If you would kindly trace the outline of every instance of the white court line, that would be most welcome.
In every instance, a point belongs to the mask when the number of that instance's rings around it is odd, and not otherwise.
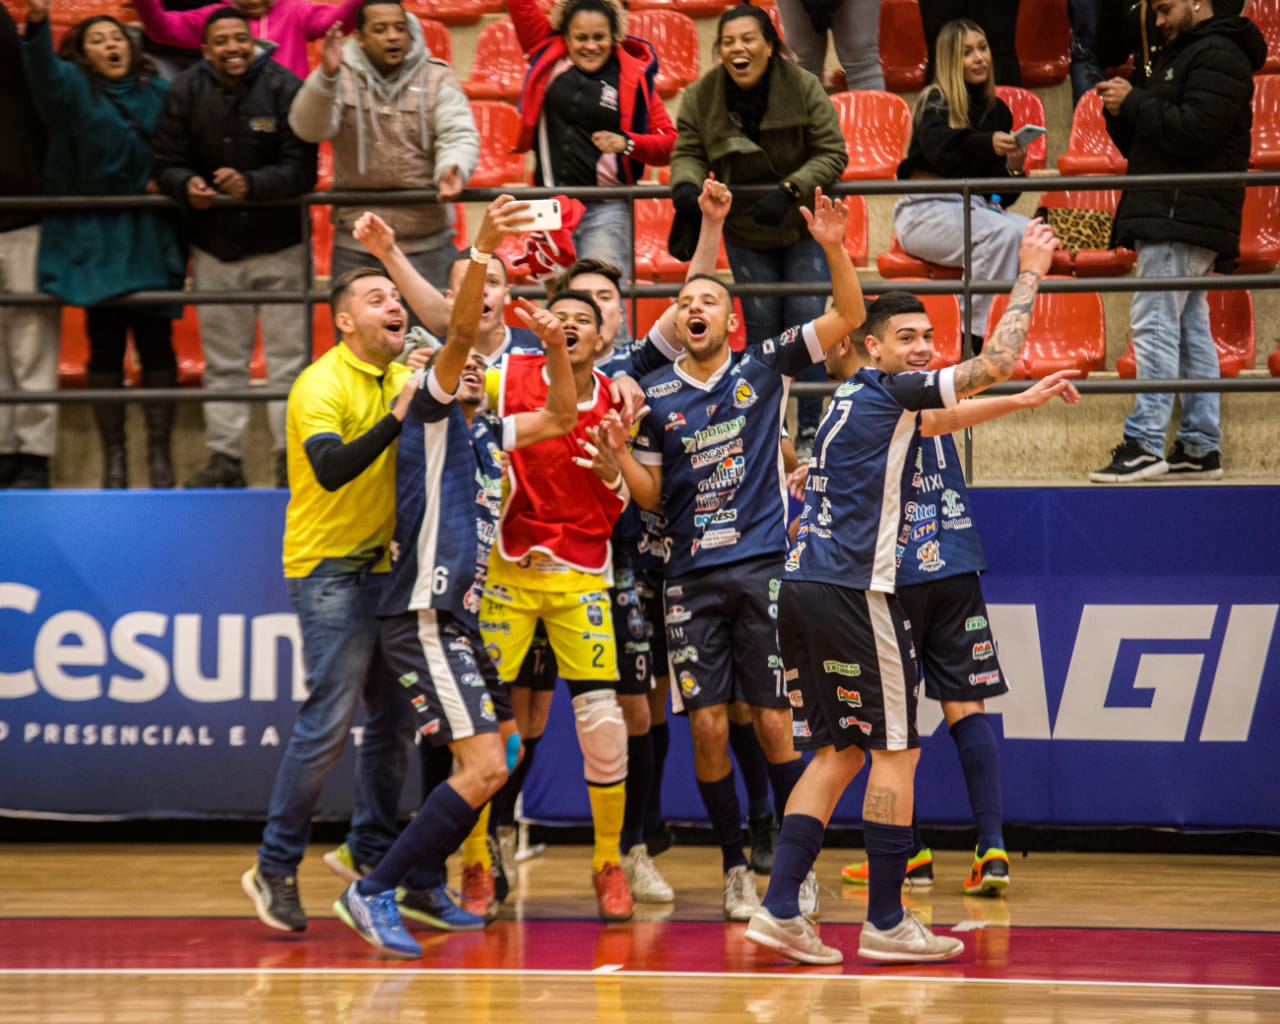
[[[36,969],[0,968],[0,977],[39,976],[144,976],[148,977],[179,976],[234,976],[257,975],[282,976],[403,976],[407,973],[436,976],[591,977],[607,972],[625,978],[709,979],[871,982],[925,982],[956,985],[968,984],[1029,986],[1046,985],[1080,988],[1105,988],[1183,990],[1211,992],[1279,992],[1280,986],[1054,979],[941,977],[926,975],[890,974],[840,974],[804,973],[802,967],[791,973],[769,970],[750,972],[720,972],[624,971],[616,964],[590,969],[488,969],[402,968],[107,968]]]

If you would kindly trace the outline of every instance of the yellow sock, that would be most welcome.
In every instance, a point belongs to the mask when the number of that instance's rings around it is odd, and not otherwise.
[[[465,865],[481,864],[487,870],[491,870],[492,864],[486,837],[490,815],[490,806],[487,802],[482,809],[475,825],[462,844],[462,860]]]
[[[609,785],[587,784],[594,828],[594,846],[592,864],[593,871],[600,871],[606,863],[620,864],[620,840],[625,808],[625,780]]]

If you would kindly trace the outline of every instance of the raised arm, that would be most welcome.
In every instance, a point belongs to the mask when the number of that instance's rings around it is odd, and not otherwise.
[[[954,376],[955,391],[958,398],[967,398],[1011,377],[1024,345],[1039,284],[1049,269],[1058,241],[1046,223],[1038,218],[1029,223],[1025,231],[1019,252],[1019,271],[1010,294],[1006,311],[979,354],[955,367]]]
[[[538,337],[546,353],[546,366],[548,378],[548,396],[546,404],[542,409],[518,414],[514,417],[514,435],[511,447],[523,448],[541,441],[562,436],[572,431],[577,423],[576,390],[561,321],[552,311],[537,307],[523,298],[517,301],[516,313]]]
[[[323,36],[321,61],[305,78],[291,105],[288,119],[289,125],[297,137],[306,142],[316,143],[335,137],[340,126],[342,109],[339,99],[340,74],[343,46],[342,27],[335,22]]]
[[[1056,396],[1060,396],[1069,406],[1079,403],[1079,393],[1070,378],[1080,375],[1078,370],[1061,370],[1035,382],[1033,386],[1018,394],[966,400],[949,409],[933,409],[922,412],[922,436],[936,436],[968,428],[1020,410],[1039,408]]]
[[[815,321],[815,328],[820,345],[825,351],[863,323],[865,319],[865,304],[859,278],[844,243],[848,209],[843,201],[833,201],[816,188],[813,212],[804,207],[800,209],[812,236],[823,250],[829,268],[834,306]]]
[[[733,197],[728,187],[711,175],[704,181],[698,200],[701,222],[697,243],[686,273],[686,281],[697,275],[713,275],[716,270],[723,233],[723,225],[732,205]],[[674,349],[678,344],[675,326],[677,305],[673,301],[662,314],[656,323],[662,338]]]
[[[447,300],[412,264],[396,243],[395,231],[375,214],[366,211],[357,221],[353,229],[353,235],[367,251],[381,262],[409,306],[434,335],[443,336],[448,330],[450,313]]]
[[[133,6],[147,35],[153,42],[187,48],[200,48],[203,42],[204,24],[210,12],[224,5],[216,3],[190,10],[170,11],[163,6],[162,0],[133,0]]]

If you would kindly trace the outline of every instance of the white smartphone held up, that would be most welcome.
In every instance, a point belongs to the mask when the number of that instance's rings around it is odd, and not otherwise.
[[[1046,128],[1034,125],[1025,125],[1013,133],[1013,137],[1020,147],[1025,149],[1033,142],[1040,137],[1046,134]]]
[[[527,200],[526,204],[528,208],[526,212],[533,222],[524,230],[533,231],[551,231],[561,228],[562,222],[560,203],[558,199],[542,199],[540,200]]]

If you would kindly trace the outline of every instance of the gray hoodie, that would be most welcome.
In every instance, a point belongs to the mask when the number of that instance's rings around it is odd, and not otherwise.
[[[475,170],[479,155],[479,137],[468,102],[449,66],[429,55],[416,17],[407,18],[411,41],[404,63],[386,76],[376,70],[354,37],[344,43],[342,65],[332,78],[318,65],[308,76],[290,108],[289,123],[296,135],[308,142],[332,141],[334,189],[412,189],[437,187],[447,169],[456,166],[465,182]],[[335,246],[360,249],[350,232],[363,210],[372,209],[395,230],[400,247],[408,252],[434,248],[448,240],[452,207],[436,203],[411,206],[334,207]]]

